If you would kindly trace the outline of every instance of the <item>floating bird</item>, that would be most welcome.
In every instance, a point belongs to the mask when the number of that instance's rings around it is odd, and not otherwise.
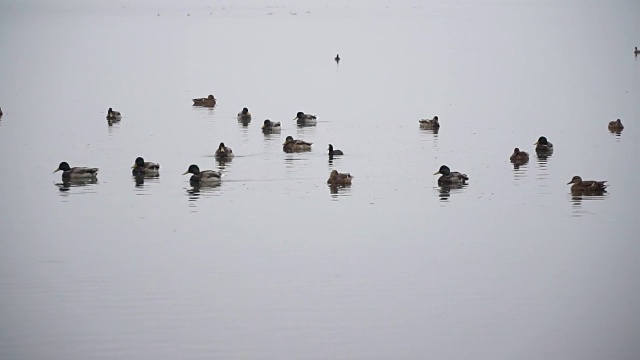
[[[283,142],[283,151],[288,153],[293,152],[297,152],[310,151],[312,143],[310,143],[300,140],[296,140],[291,136],[287,136],[287,137],[284,144]]]
[[[353,176],[351,174],[347,173],[340,173],[336,170],[332,170],[330,174],[328,181],[327,179],[327,184],[334,185],[351,185]]]
[[[225,145],[222,141],[215,153],[215,158],[219,160],[226,160],[230,159],[234,156],[233,152],[231,148],[225,146]]]
[[[339,63],[341,59],[338,53],[334,59],[336,63]]]
[[[132,175],[135,176],[141,175],[152,176],[158,175],[160,166],[158,163],[149,162],[145,162],[142,157],[136,157],[134,165],[130,168],[132,168]]]
[[[0,118],[3,114],[2,110],[0,107]]]
[[[237,118],[238,121],[246,122],[251,121],[252,115],[249,113],[248,108],[244,107],[240,113],[238,113]]]
[[[274,122],[268,119],[265,119],[263,125],[261,128],[264,133],[267,133],[280,132],[281,128],[281,123],[279,122]]]
[[[53,172],[62,171],[62,180],[92,180],[97,178],[98,168],[76,167],[71,168],[67,162],[61,162],[56,170]]]
[[[624,128],[624,127],[620,119],[615,120],[617,121],[610,121],[608,124],[608,129],[613,132],[618,132],[623,130]]]
[[[302,112],[298,112],[293,120],[297,122],[298,125],[313,125],[317,123],[317,119],[316,115],[306,114]]]
[[[510,158],[511,162],[527,162],[529,159],[529,154],[525,152],[520,150],[519,148],[515,148],[513,153]]]
[[[191,184],[211,183],[215,183],[220,181],[223,175],[220,173],[213,170],[206,170],[200,171],[198,166],[194,164],[191,164],[188,169],[183,175],[189,174],[189,173],[193,174],[190,179]]]
[[[344,152],[340,150],[334,149],[332,144],[329,144],[328,147],[328,153],[330,158],[333,158],[333,156],[345,155],[342,153]]]
[[[442,174],[438,179],[438,185],[459,184],[465,184],[466,181],[469,180],[468,176],[459,172],[451,172],[448,166],[442,165],[438,171],[434,175]]]
[[[552,143],[548,141],[546,137],[542,136],[541,136],[536,143],[533,144],[537,146],[536,147],[535,150],[537,154],[548,155],[552,153],[554,149]]]
[[[583,181],[580,176],[573,176],[570,182],[567,183],[567,185],[572,184],[571,189],[571,193],[600,193],[605,192],[607,185],[605,185],[606,181]]]
[[[207,98],[200,98],[192,99],[193,101],[193,106],[209,107],[213,107],[216,105],[217,101],[214,97],[214,96],[209,94]]]
[[[434,116],[433,119],[423,119],[419,120],[420,127],[426,129],[439,129],[440,125],[438,121],[438,116]]]
[[[637,57],[640,53],[640,49],[639,51],[637,47],[635,47],[634,53]]]
[[[109,107],[106,118],[109,120],[112,120],[117,121],[121,120],[121,113],[118,111],[116,111]]]

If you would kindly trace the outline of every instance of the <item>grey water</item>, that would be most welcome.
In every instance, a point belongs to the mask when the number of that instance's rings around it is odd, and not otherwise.
[[[0,359],[544,359],[637,359],[640,353],[639,179],[640,61],[632,52],[640,43],[640,2],[417,1],[237,2],[68,1],[0,2],[0,204]],[[54,171],[60,162],[100,169],[97,182],[66,185]],[[603,196],[571,196],[568,183],[575,174],[589,180],[608,180],[609,188]],[[223,172],[223,181],[215,186],[192,187],[184,173],[190,164]],[[442,164],[470,176],[467,186],[441,189],[434,174]],[[161,165],[159,177],[135,181],[129,169],[137,155]],[[287,135],[314,143],[311,152],[288,154],[281,149]],[[325,183],[332,169],[354,175],[352,186],[332,189]],[[533,143],[544,134],[556,147],[548,159],[537,158]],[[298,128],[292,119],[299,110],[319,116],[317,126]],[[237,154],[231,162],[218,163],[212,155],[221,141]],[[530,153],[530,161],[519,168],[508,162],[514,146]],[[214,109],[193,107],[190,99],[212,94],[219,100]],[[282,122],[282,133],[264,135],[259,128],[265,118]],[[419,118],[440,117],[440,131],[419,129]],[[620,135],[608,132],[606,123],[619,117],[626,127]],[[123,113],[122,121],[109,125],[105,118],[109,106]],[[244,127],[235,115],[247,106],[254,119]],[[346,154],[329,161],[326,147],[331,143]]]

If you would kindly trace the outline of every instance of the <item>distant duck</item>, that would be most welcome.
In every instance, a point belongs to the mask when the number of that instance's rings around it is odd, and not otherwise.
[[[62,171],[62,180],[92,180],[97,179],[98,168],[76,167],[71,168],[67,162],[61,162],[58,167],[54,172]]]
[[[106,116],[107,120],[112,120],[117,121],[121,120],[121,113],[118,111],[116,111],[111,108],[109,108]]]
[[[529,160],[529,154],[526,152],[522,151],[521,152],[519,148],[515,148],[513,153],[510,158],[511,163],[512,162],[525,162]]]
[[[339,63],[341,59],[338,53],[334,59],[336,63]]]
[[[219,160],[226,160],[230,159],[234,156],[233,152],[231,148],[225,146],[225,145],[222,141],[215,153],[215,158]]]
[[[620,119],[618,119],[614,121],[610,121],[608,124],[608,128],[610,131],[617,132],[621,131],[625,128],[624,127]]]
[[[440,125],[438,121],[438,116],[434,116],[433,119],[423,119],[419,120],[419,123],[421,128],[430,129],[439,129]]]
[[[193,106],[209,107],[213,107],[216,105],[217,101],[214,97],[213,95],[208,95],[208,97],[204,98],[200,98],[192,99],[193,101]]]
[[[244,107],[241,112],[238,113],[237,118],[238,121],[247,122],[251,121],[252,115],[249,113],[248,108]]]
[[[328,154],[330,158],[333,158],[333,156],[337,156],[344,155],[343,152],[343,151],[335,149],[334,148],[332,144],[329,144],[328,147]]]
[[[296,118],[294,118],[294,121],[296,121],[298,125],[312,125],[317,123],[317,119],[316,115],[306,114],[302,112],[298,112],[296,115]]]
[[[191,184],[215,183],[220,181],[223,175],[220,173],[213,170],[206,170],[200,171],[198,166],[194,164],[191,164],[188,169],[183,175],[189,174],[189,173],[193,174],[190,179]]]
[[[279,122],[274,122],[268,119],[265,119],[263,125],[261,128],[264,133],[269,133],[280,132],[281,128],[281,123]]]
[[[442,165],[438,171],[434,175],[442,174],[438,180],[438,184],[440,185],[461,184],[465,184],[467,180],[469,180],[468,176],[459,172],[451,172],[448,166]]]
[[[142,157],[136,157],[134,165],[130,168],[132,168],[132,176],[144,175],[149,176],[154,176],[159,174],[159,169],[160,165],[156,163],[150,162],[145,162]]]
[[[606,181],[583,181],[580,176],[573,176],[570,182],[567,183],[567,185],[572,184],[571,189],[571,193],[600,193],[605,192],[607,185],[605,185]]]
[[[640,54],[640,52],[636,46],[634,52],[634,53],[636,56]]]
[[[3,114],[2,110],[0,107],[0,118]]]
[[[351,174],[347,173],[340,173],[336,170],[332,170],[330,174],[328,181],[327,179],[327,184],[334,185],[350,185],[352,182],[353,177]]]
[[[291,136],[287,136],[285,142],[284,144],[283,142],[283,151],[288,153],[292,152],[296,152],[311,151],[311,149],[312,143],[310,143],[300,140],[293,139],[293,137]]]
[[[552,143],[548,141],[546,137],[542,136],[541,136],[536,143],[533,144],[537,146],[536,147],[535,150],[537,154],[542,155],[548,155],[552,153],[554,149]]]

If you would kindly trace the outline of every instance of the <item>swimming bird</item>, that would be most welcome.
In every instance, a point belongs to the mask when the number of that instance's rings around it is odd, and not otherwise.
[[[332,170],[330,174],[328,181],[327,179],[327,184],[334,185],[348,185],[352,183],[352,179],[353,177],[351,174],[347,173],[340,173],[336,170]]]
[[[217,101],[211,93],[208,97],[204,98],[198,98],[192,99],[193,101],[193,106],[209,107],[213,107],[216,105]]]
[[[438,179],[438,185],[446,184],[444,185],[453,184],[465,184],[466,181],[469,180],[468,176],[459,172],[451,172],[448,166],[442,165],[438,171],[434,175],[442,174]]]
[[[249,108],[244,107],[241,112],[239,112],[237,116],[237,120],[240,121],[247,122],[251,120],[252,116],[249,112],[248,109]]]
[[[189,173],[193,174],[190,179],[191,184],[192,183],[198,184],[203,183],[215,183],[220,181],[223,175],[220,173],[213,170],[206,170],[200,171],[198,166],[194,164],[191,164],[188,169],[183,175],[189,174]]]
[[[548,141],[546,137],[542,136],[541,136],[536,143],[533,144],[537,146],[536,147],[535,150],[537,154],[548,155],[552,153],[554,149],[553,144]]]
[[[116,111],[109,107],[106,118],[109,120],[113,120],[117,121],[121,120],[121,113],[118,111]]]
[[[636,46],[634,52],[634,53],[636,56],[640,54],[640,52]]]
[[[430,129],[439,129],[440,125],[438,121],[438,116],[434,116],[433,119],[420,119],[419,122],[421,128]]]
[[[571,187],[571,192],[576,193],[600,193],[604,192],[607,186],[605,181],[583,181],[580,176],[573,176],[570,182],[566,185],[573,184]]]
[[[76,167],[71,168],[67,162],[61,162],[56,170],[53,172],[62,171],[62,180],[92,180],[97,178],[98,168]]]
[[[142,157],[136,157],[134,165],[130,168],[132,168],[132,175],[135,176],[141,175],[152,176],[158,175],[160,166],[158,163],[149,162],[145,162]]]
[[[614,132],[623,130],[624,128],[624,127],[620,119],[615,120],[617,121],[610,121],[608,124],[608,128],[609,130]]]
[[[332,144],[329,144],[328,147],[328,153],[330,158],[333,158],[333,156],[345,155],[342,153],[344,152],[340,150],[334,149]]]
[[[297,152],[310,151],[312,143],[305,142],[305,141],[293,139],[293,137],[291,136],[287,136],[285,142],[284,144],[283,142],[283,151],[288,153],[293,152]]]
[[[274,122],[268,119],[265,119],[263,125],[261,128],[264,133],[280,132],[281,128],[281,123],[279,122]]]
[[[0,118],[3,114],[2,110],[0,107]]]
[[[339,63],[341,59],[338,53],[334,59],[336,63]]]
[[[529,154],[525,152],[520,150],[519,148],[515,148],[513,153],[510,158],[511,162],[525,162],[529,160]]]
[[[222,141],[215,153],[215,158],[219,160],[227,160],[233,157],[235,157],[231,148],[225,146],[225,145]]]
[[[317,119],[316,115],[306,114],[302,112],[298,112],[293,120],[297,122],[298,125],[312,125],[317,123]]]

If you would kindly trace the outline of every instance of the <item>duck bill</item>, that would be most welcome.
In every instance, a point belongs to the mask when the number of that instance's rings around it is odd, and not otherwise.
[[[573,184],[573,181],[571,181],[567,183],[567,185],[572,184]]]
[[[62,170],[58,168],[57,169],[52,172],[53,173],[55,173]]]
[[[539,143],[540,142],[536,142],[532,145],[538,145]]]
[[[189,174],[189,171],[187,171],[182,174],[183,176]]]
[[[131,166],[131,169],[133,169],[137,167],[137,165],[135,164]]]
[[[437,172],[436,172],[432,175],[436,175],[441,174],[439,171]]]

